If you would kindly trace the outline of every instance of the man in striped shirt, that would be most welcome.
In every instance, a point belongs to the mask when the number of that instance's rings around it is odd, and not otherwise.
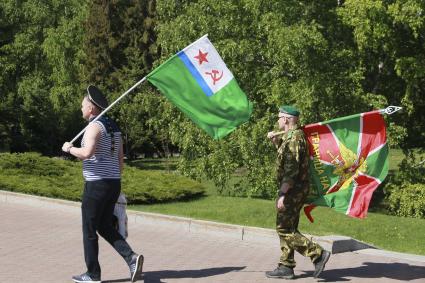
[[[78,158],[83,161],[83,174],[85,181],[82,203],[82,218],[84,254],[88,272],[73,277],[73,282],[101,282],[101,270],[98,260],[99,247],[97,233],[110,243],[114,248],[126,261],[130,269],[131,282],[135,282],[142,272],[143,256],[135,254],[129,245],[113,226],[113,213],[115,204],[120,194],[121,188],[121,175],[123,167],[123,148],[120,130],[114,121],[107,116],[103,116],[95,122],[91,122],[108,106],[107,99],[99,89],[91,85],[87,89],[88,94],[84,98],[81,105],[82,116],[89,124],[82,139],[81,147],[75,147],[69,142],[64,143],[62,150]]]

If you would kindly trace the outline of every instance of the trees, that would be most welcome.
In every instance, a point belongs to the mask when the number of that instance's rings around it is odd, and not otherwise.
[[[273,172],[273,151],[265,137],[268,130],[274,127],[276,110],[280,104],[296,104],[303,114],[302,123],[310,123],[384,107],[389,104],[405,106],[407,115],[396,115],[390,118],[390,142],[394,145],[402,143],[405,133],[422,136],[424,127],[406,127],[410,119],[417,116],[411,106],[411,98],[418,100],[420,110],[423,103],[423,71],[421,66],[423,50],[423,3],[411,0],[406,7],[401,1],[364,0],[360,1],[257,1],[247,0],[234,2],[222,1],[186,1],[168,0],[158,2],[158,42],[162,51],[161,61],[207,32],[210,38],[248,96],[255,104],[254,112],[249,123],[242,126],[222,141],[213,142],[174,109],[170,114],[177,118],[171,122],[170,132],[172,139],[180,148],[184,156],[180,168],[189,175],[198,176],[205,174],[219,185],[224,185],[236,168],[244,167],[247,171],[246,184],[240,184],[237,188],[246,188],[242,193],[253,196],[269,197],[274,195]],[[423,140],[411,137],[406,141],[411,145],[423,145]]]
[[[69,68],[65,62],[72,61],[79,48],[78,41],[74,38],[75,33],[69,34],[65,32],[60,35],[55,34],[56,29],[66,29],[66,25],[71,24],[81,11],[84,1],[72,0],[66,2],[53,0],[52,1],[2,1],[0,5],[2,38],[0,45],[1,84],[0,88],[1,96],[1,128],[8,138],[3,141],[3,146],[12,151],[25,151],[32,150],[51,155],[57,153],[66,131],[65,125],[74,125],[68,116],[59,115],[62,111],[66,114],[66,109],[72,102],[68,101],[66,97],[61,97],[62,86],[67,82],[76,82],[72,74],[75,70]],[[75,44],[71,47],[56,45],[57,49],[51,45],[55,40]],[[68,95],[76,90],[72,86],[68,85]],[[71,75],[68,80],[63,78]]]
[[[274,127],[276,110],[280,104],[294,104],[303,112],[302,123],[310,123],[384,107],[390,104],[404,106],[403,112],[387,118],[390,146],[423,147],[425,131],[425,98],[424,94],[425,62],[425,3],[420,0],[415,0],[277,1],[242,0],[238,1],[176,0],[94,0],[52,0],[20,1],[4,0],[0,4],[0,148],[15,151],[35,150],[48,154],[58,154],[61,142],[71,139],[83,126],[79,111],[80,99],[89,83],[97,84],[108,96],[111,101],[176,52],[206,33],[217,49],[240,85],[255,104],[252,119],[221,141],[213,141],[147,84],[139,87],[109,113],[118,119],[124,133],[126,151],[130,156],[157,151],[165,151],[173,144],[178,146],[182,154],[179,170],[194,177],[204,175],[225,187],[231,175],[243,169],[247,174],[232,193],[263,197],[274,195],[273,170],[274,151],[265,137],[267,132]]]
[[[157,52],[154,33],[155,1],[103,1],[69,0],[65,1],[51,0],[39,0],[35,1],[4,1],[0,3],[0,94],[0,123],[1,149],[13,151],[37,151],[50,155],[59,154],[61,143],[72,138],[84,125],[79,111],[81,99],[89,83],[98,84],[112,100],[133,84],[149,71],[154,57]],[[146,106],[140,104],[140,92],[132,95],[120,109],[116,108],[111,114],[124,121],[127,128],[126,142],[129,152],[140,148],[141,144],[157,144],[154,134],[148,135],[144,142],[140,142],[141,133],[146,134],[150,126],[134,118],[146,116]],[[133,108],[129,113],[121,109]],[[157,97],[152,94],[151,99]]]
[[[356,1],[345,1],[344,7],[337,9],[343,23],[351,28],[354,41],[354,49],[357,53],[359,68],[363,68],[365,78],[362,83],[365,93],[379,95],[384,103],[404,106],[402,114],[390,119],[396,123],[390,123],[389,131],[395,135],[401,135],[405,131],[407,135],[405,145],[420,147],[424,145],[424,129],[420,125],[424,125],[424,115],[417,115],[424,110],[425,62],[425,3],[419,0],[399,1],[401,0],[389,1],[366,0]]]
[[[154,31],[155,17],[155,0],[134,0],[130,1],[124,0],[113,1],[107,0],[96,0],[91,3],[88,17],[85,23],[86,30],[85,37],[85,47],[84,52],[87,58],[84,67],[82,81],[86,84],[96,84],[106,93],[111,101],[123,93],[151,70],[153,61],[157,57],[156,36]],[[119,121],[124,134],[125,150],[128,157],[134,157],[138,151],[152,151],[161,143],[149,124],[151,117],[158,115],[153,109],[157,96],[153,94],[149,86],[144,85],[135,90],[121,102],[119,107],[111,110],[111,114]]]

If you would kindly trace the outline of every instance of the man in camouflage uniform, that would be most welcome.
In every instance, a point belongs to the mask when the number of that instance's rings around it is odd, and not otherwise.
[[[298,252],[304,256],[309,257],[315,265],[314,277],[317,278],[323,270],[326,263],[330,257],[330,253],[322,248],[321,246],[302,235],[298,230],[300,211],[304,204],[309,191],[309,167],[308,160],[309,156],[307,143],[303,132],[298,125],[298,117],[300,113],[295,107],[289,106],[283,106],[279,108],[278,121],[280,132],[269,132],[268,137],[274,144],[277,149],[277,179],[278,191],[276,229],[280,239],[280,245],[282,253],[278,267],[273,271],[266,272],[266,276],[272,278],[277,278],[292,279],[295,277],[293,269],[296,264],[294,257],[294,251]]]

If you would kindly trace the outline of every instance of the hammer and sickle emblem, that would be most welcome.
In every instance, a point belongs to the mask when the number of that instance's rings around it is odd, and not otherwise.
[[[223,77],[223,72],[222,70],[221,75],[219,71],[220,70],[216,70],[214,69],[210,72],[205,72],[205,74],[210,75],[212,80],[213,80],[213,85]]]

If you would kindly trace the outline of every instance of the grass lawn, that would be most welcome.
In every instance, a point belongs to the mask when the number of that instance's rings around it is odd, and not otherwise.
[[[311,212],[316,222],[310,223],[302,212],[299,229],[304,233],[321,236],[326,235],[341,235],[348,236],[386,250],[425,255],[425,219],[404,218],[375,213],[369,213],[367,219],[357,219],[338,213],[331,209],[319,207]],[[129,208],[135,210],[181,216],[197,219],[208,220],[226,223],[274,229],[275,217],[274,201],[268,200],[214,196],[208,196],[193,201],[163,204],[130,206]]]
[[[303,232],[314,235],[341,235],[348,236],[380,248],[393,251],[425,255],[425,219],[404,218],[369,212],[367,219],[357,219],[338,213],[331,209],[319,207],[311,212],[316,222],[310,223],[302,212],[299,229]],[[219,196],[212,182],[206,181],[202,183],[207,187],[207,196],[191,201],[160,204],[132,206],[128,208],[135,210],[188,217],[196,219],[208,220],[226,223],[275,229],[275,216],[274,201],[267,200]],[[176,159],[168,159],[164,162],[159,160],[139,160],[137,164],[131,164],[144,169],[159,169],[168,170],[175,167]],[[403,157],[401,150],[390,150],[390,170],[397,170],[397,166]]]

